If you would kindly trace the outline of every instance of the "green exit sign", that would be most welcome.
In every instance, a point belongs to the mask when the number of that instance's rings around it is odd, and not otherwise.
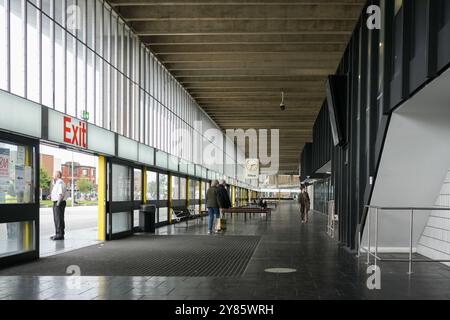
[[[85,111],[83,111],[82,118],[83,120],[88,121],[89,119],[89,112]]]

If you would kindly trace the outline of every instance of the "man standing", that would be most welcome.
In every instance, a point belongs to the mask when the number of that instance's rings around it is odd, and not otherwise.
[[[56,171],[54,176],[52,192],[51,193],[51,200],[53,203],[53,210],[55,229],[56,230],[55,235],[50,238],[52,240],[64,240],[64,232],[65,226],[64,217],[66,204],[67,194],[66,187],[62,179],[61,180],[62,174],[60,171]]]
[[[302,223],[307,223],[308,221],[308,212],[310,208],[310,199],[305,187],[306,186],[301,186],[301,188],[300,193],[298,197],[298,201],[300,205],[300,211],[301,215]]]
[[[231,201],[228,192],[226,188],[226,184],[225,180],[221,180],[219,185],[217,189],[217,199],[220,210],[220,218],[222,218],[224,214],[224,210],[231,208]],[[220,219],[218,225],[216,229],[217,231],[221,231],[220,223]]]
[[[209,218],[208,221],[208,234],[212,234],[212,230],[214,225],[214,222],[215,218],[220,218],[219,207],[219,205],[217,199],[217,195],[218,191],[217,190],[218,182],[219,181],[215,180],[211,182],[211,187],[207,190],[206,197],[206,204],[208,211]]]

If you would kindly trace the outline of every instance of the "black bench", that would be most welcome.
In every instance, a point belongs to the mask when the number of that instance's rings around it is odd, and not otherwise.
[[[231,215],[236,214],[244,214],[244,218],[246,222],[247,220],[247,214],[249,214],[251,218],[252,213],[253,214],[265,214],[266,221],[268,220],[268,216],[271,215],[272,210],[270,209],[272,208],[267,208],[247,207],[235,207],[233,208],[225,209],[223,213],[226,214],[226,213],[230,213]]]

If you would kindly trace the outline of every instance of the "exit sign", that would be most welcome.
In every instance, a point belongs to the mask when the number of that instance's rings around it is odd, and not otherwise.
[[[90,120],[89,119],[89,112],[85,111],[83,111],[82,115],[82,119],[86,121]]]

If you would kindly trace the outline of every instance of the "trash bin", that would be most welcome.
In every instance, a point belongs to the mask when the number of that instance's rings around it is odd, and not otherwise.
[[[148,233],[155,233],[155,221],[156,207],[153,205],[143,205],[140,211],[140,215],[139,220],[140,228],[143,232]]]

